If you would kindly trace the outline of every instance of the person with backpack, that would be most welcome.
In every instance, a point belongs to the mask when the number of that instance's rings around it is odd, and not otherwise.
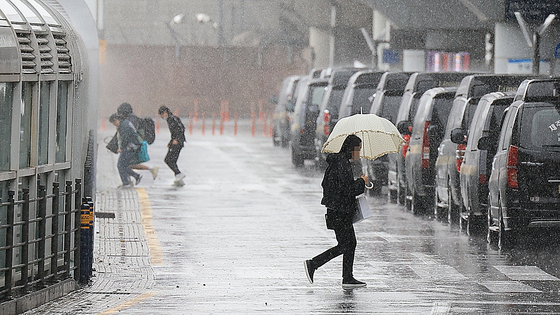
[[[186,140],[185,135],[185,128],[179,117],[172,114],[168,107],[162,106],[158,109],[158,113],[162,119],[166,120],[171,134],[171,138],[168,144],[168,151],[164,160],[164,161],[174,173],[175,175],[174,185],[179,186],[184,185],[183,179],[186,177],[179,169],[177,165],[177,160]]]
[[[156,132],[150,131],[146,127],[146,123],[144,122],[148,119],[151,120],[151,118],[140,118],[133,113],[132,106],[128,103],[124,101],[117,109],[117,114],[127,120],[131,122],[140,137],[143,141],[147,141],[150,145],[154,140],[152,134],[153,133],[154,137]],[[131,168],[137,170],[147,170],[151,173],[154,180],[156,179],[159,170],[159,166],[153,166],[139,163],[137,164],[131,165]]]
[[[130,177],[135,178],[135,184],[139,184],[142,178],[141,175],[132,170],[131,166],[137,159],[137,155],[141,146],[141,142],[137,133],[132,123],[125,118],[117,114],[112,114],[108,120],[117,127],[118,147],[117,151],[119,155],[117,166],[122,183],[118,188],[126,188],[133,187],[130,181]]]

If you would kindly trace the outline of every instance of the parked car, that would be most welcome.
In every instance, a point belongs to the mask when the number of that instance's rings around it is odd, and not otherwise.
[[[374,114],[387,119],[395,125],[396,118],[405,88],[409,78],[412,73],[408,72],[385,72],[381,78],[375,93],[372,97],[372,104],[369,113]],[[363,160],[364,172],[375,186],[369,191],[376,196],[381,192],[382,187],[387,185],[388,179],[388,167],[389,155],[394,155],[397,153],[392,153],[382,156],[374,160]]]
[[[397,128],[399,124],[405,129],[412,131],[412,123],[417,110],[418,102],[423,93],[428,90],[435,87],[449,87],[458,86],[463,78],[472,73],[458,72],[422,72],[412,74],[409,79],[406,86],[399,109],[396,120]],[[405,141],[398,154],[388,155],[388,184],[390,200],[394,200],[401,204],[405,204],[406,175],[405,172],[404,162],[408,149],[408,145],[409,135],[403,134]]]
[[[290,136],[290,123],[289,119],[290,117],[289,113],[293,112],[294,108],[295,108],[294,97],[301,76],[297,75],[293,75],[284,79],[278,98],[277,103],[273,117],[273,123],[272,138],[274,146],[288,147]]]
[[[453,87],[442,88],[438,87],[426,91],[419,100],[418,107],[412,127],[412,132],[408,133],[408,128],[399,131],[404,134],[409,134],[410,138],[408,149],[405,160],[405,164],[407,184],[406,195],[407,204],[414,214],[422,213],[426,213],[429,209],[433,209],[432,205],[434,198],[435,165],[437,157],[437,149],[443,137],[443,133],[447,119],[451,110],[457,89]]]
[[[316,124],[315,139],[314,138],[318,166],[321,167],[325,165],[326,154],[320,152],[338,119],[338,112],[346,86],[347,86],[349,78],[355,73],[364,69],[350,68],[335,68],[330,74],[327,87],[324,94],[323,100],[320,106],[319,113]]]
[[[463,203],[460,191],[459,168],[462,162],[466,141],[462,141],[459,145],[451,141],[451,134],[454,129],[460,129],[466,138],[474,112],[481,97],[486,94],[492,92],[499,92],[516,91],[520,83],[527,77],[518,75],[508,75],[478,74],[467,76],[461,81],[446,128],[444,138],[440,146],[436,170],[436,202],[434,211],[438,211],[442,210],[446,212],[449,223],[459,223],[460,219],[459,215],[463,210]]]
[[[462,222],[461,226],[466,225],[466,230],[469,235],[485,229],[487,224],[488,192],[488,178],[490,173],[492,161],[496,152],[502,119],[506,108],[512,104],[516,92],[493,92],[483,96],[478,103],[469,130],[468,139],[460,168],[460,186],[463,205],[463,210],[460,216]],[[486,136],[490,144],[489,150],[482,150],[478,148],[479,139]],[[453,142],[461,143],[465,140],[462,132],[456,132],[450,136]]]
[[[513,245],[520,233],[529,228],[543,228],[558,227],[560,223],[560,79],[535,79],[524,81],[520,86],[514,99],[514,103],[509,107],[503,121],[496,154],[493,161],[489,184],[488,237],[489,241],[498,243],[499,248],[505,249]],[[478,145],[480,149],[490,149],[491,141],[483,136]]]
[[[316,156],[316,151],[314,141],[317,118],[319,114],[319,109],[328,80],[324,79],[314,79],[307,77],[300,82],[299,93],[294,111],[294,114],[291,126],[291,151],[292,163],[296,166],[303,166],[304,160],[309,159],[315,160]]]
[[[341,101],[338,113],[338,119],[339,119],[360,113],[368,114],[371,106],[371,102],[370,99],[375,92],[378,84],[384,72],[367,71],[359,71],[353,74],[349,79]]]

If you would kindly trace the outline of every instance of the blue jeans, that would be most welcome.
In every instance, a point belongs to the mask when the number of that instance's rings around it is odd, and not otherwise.
[[[120,154],[118,159],[117,166],[123,185],[128,185],[130,175],[136,179],[140,176],[130,168],[130,167],[135,160],[137,152],[129,150],[123,150]]]

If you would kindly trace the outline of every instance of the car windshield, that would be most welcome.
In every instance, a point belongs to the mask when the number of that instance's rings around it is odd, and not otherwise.
[[[330,94],[329,100],[328,101],[327,108],[329,111],[332,117],[334,118],[338,117],[339,106],[340,106],[345,89],[343,88],[333,88]]]
[[[401,104],[402,96],[398,95],[389,95],[385,94],[381,104],[381,108],[378,115],[385,118],[389,120],[394,124],[398,113],[400,104]]]
[[[531,149],[551,149],[556,151],[560,150],[560,108],[551,106],[549,107],[527,107],[523,109],[521,120],[520,145],[521,147]]]
[[[371,103],[368,99],[375,93],[375,88],[371,87],[372,88],[358,88],[354,89],[354,93],[352,103],[352,114],[361,113],[365,113],[363,114],[369,113]]]

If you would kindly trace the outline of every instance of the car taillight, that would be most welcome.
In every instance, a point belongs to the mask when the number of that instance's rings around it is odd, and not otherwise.
[[[487,180],[487,175],[485,174],[479,174],[479,183],[482,184],[486,184]]]
[[[325,136],[329,136],[330,134],[330,123],[329,125],[330,119],[330,112],[327,110],[325,110],[323,120],[325,122],[324,127],[324,134]]]
[[[402,146],[402,152],[403,158],[406,158],[407,151],[409,146],[410,137],[412,136],[408,135],[403,135],[403,139],[405,140]]]
[[[422,142],[421,161],[421,168],[425,169],[429,168],[430,150],[430,140],[428,134],[428,129],[432,122],[426,121],[424,126]]]
[[[517,189],[518,187],[518,176],[517,178],[518,172],[517,166],[518,154],[518,147],[511,145],[508,150],[507,163],[507,183],[510,188],[512,188]]]
[[[465,155],[466,145],[464,144],[459,144],[457,145],[456,154],[456,167],[458,172],[460,172],[462,161],[463,163],[464,153]]]

